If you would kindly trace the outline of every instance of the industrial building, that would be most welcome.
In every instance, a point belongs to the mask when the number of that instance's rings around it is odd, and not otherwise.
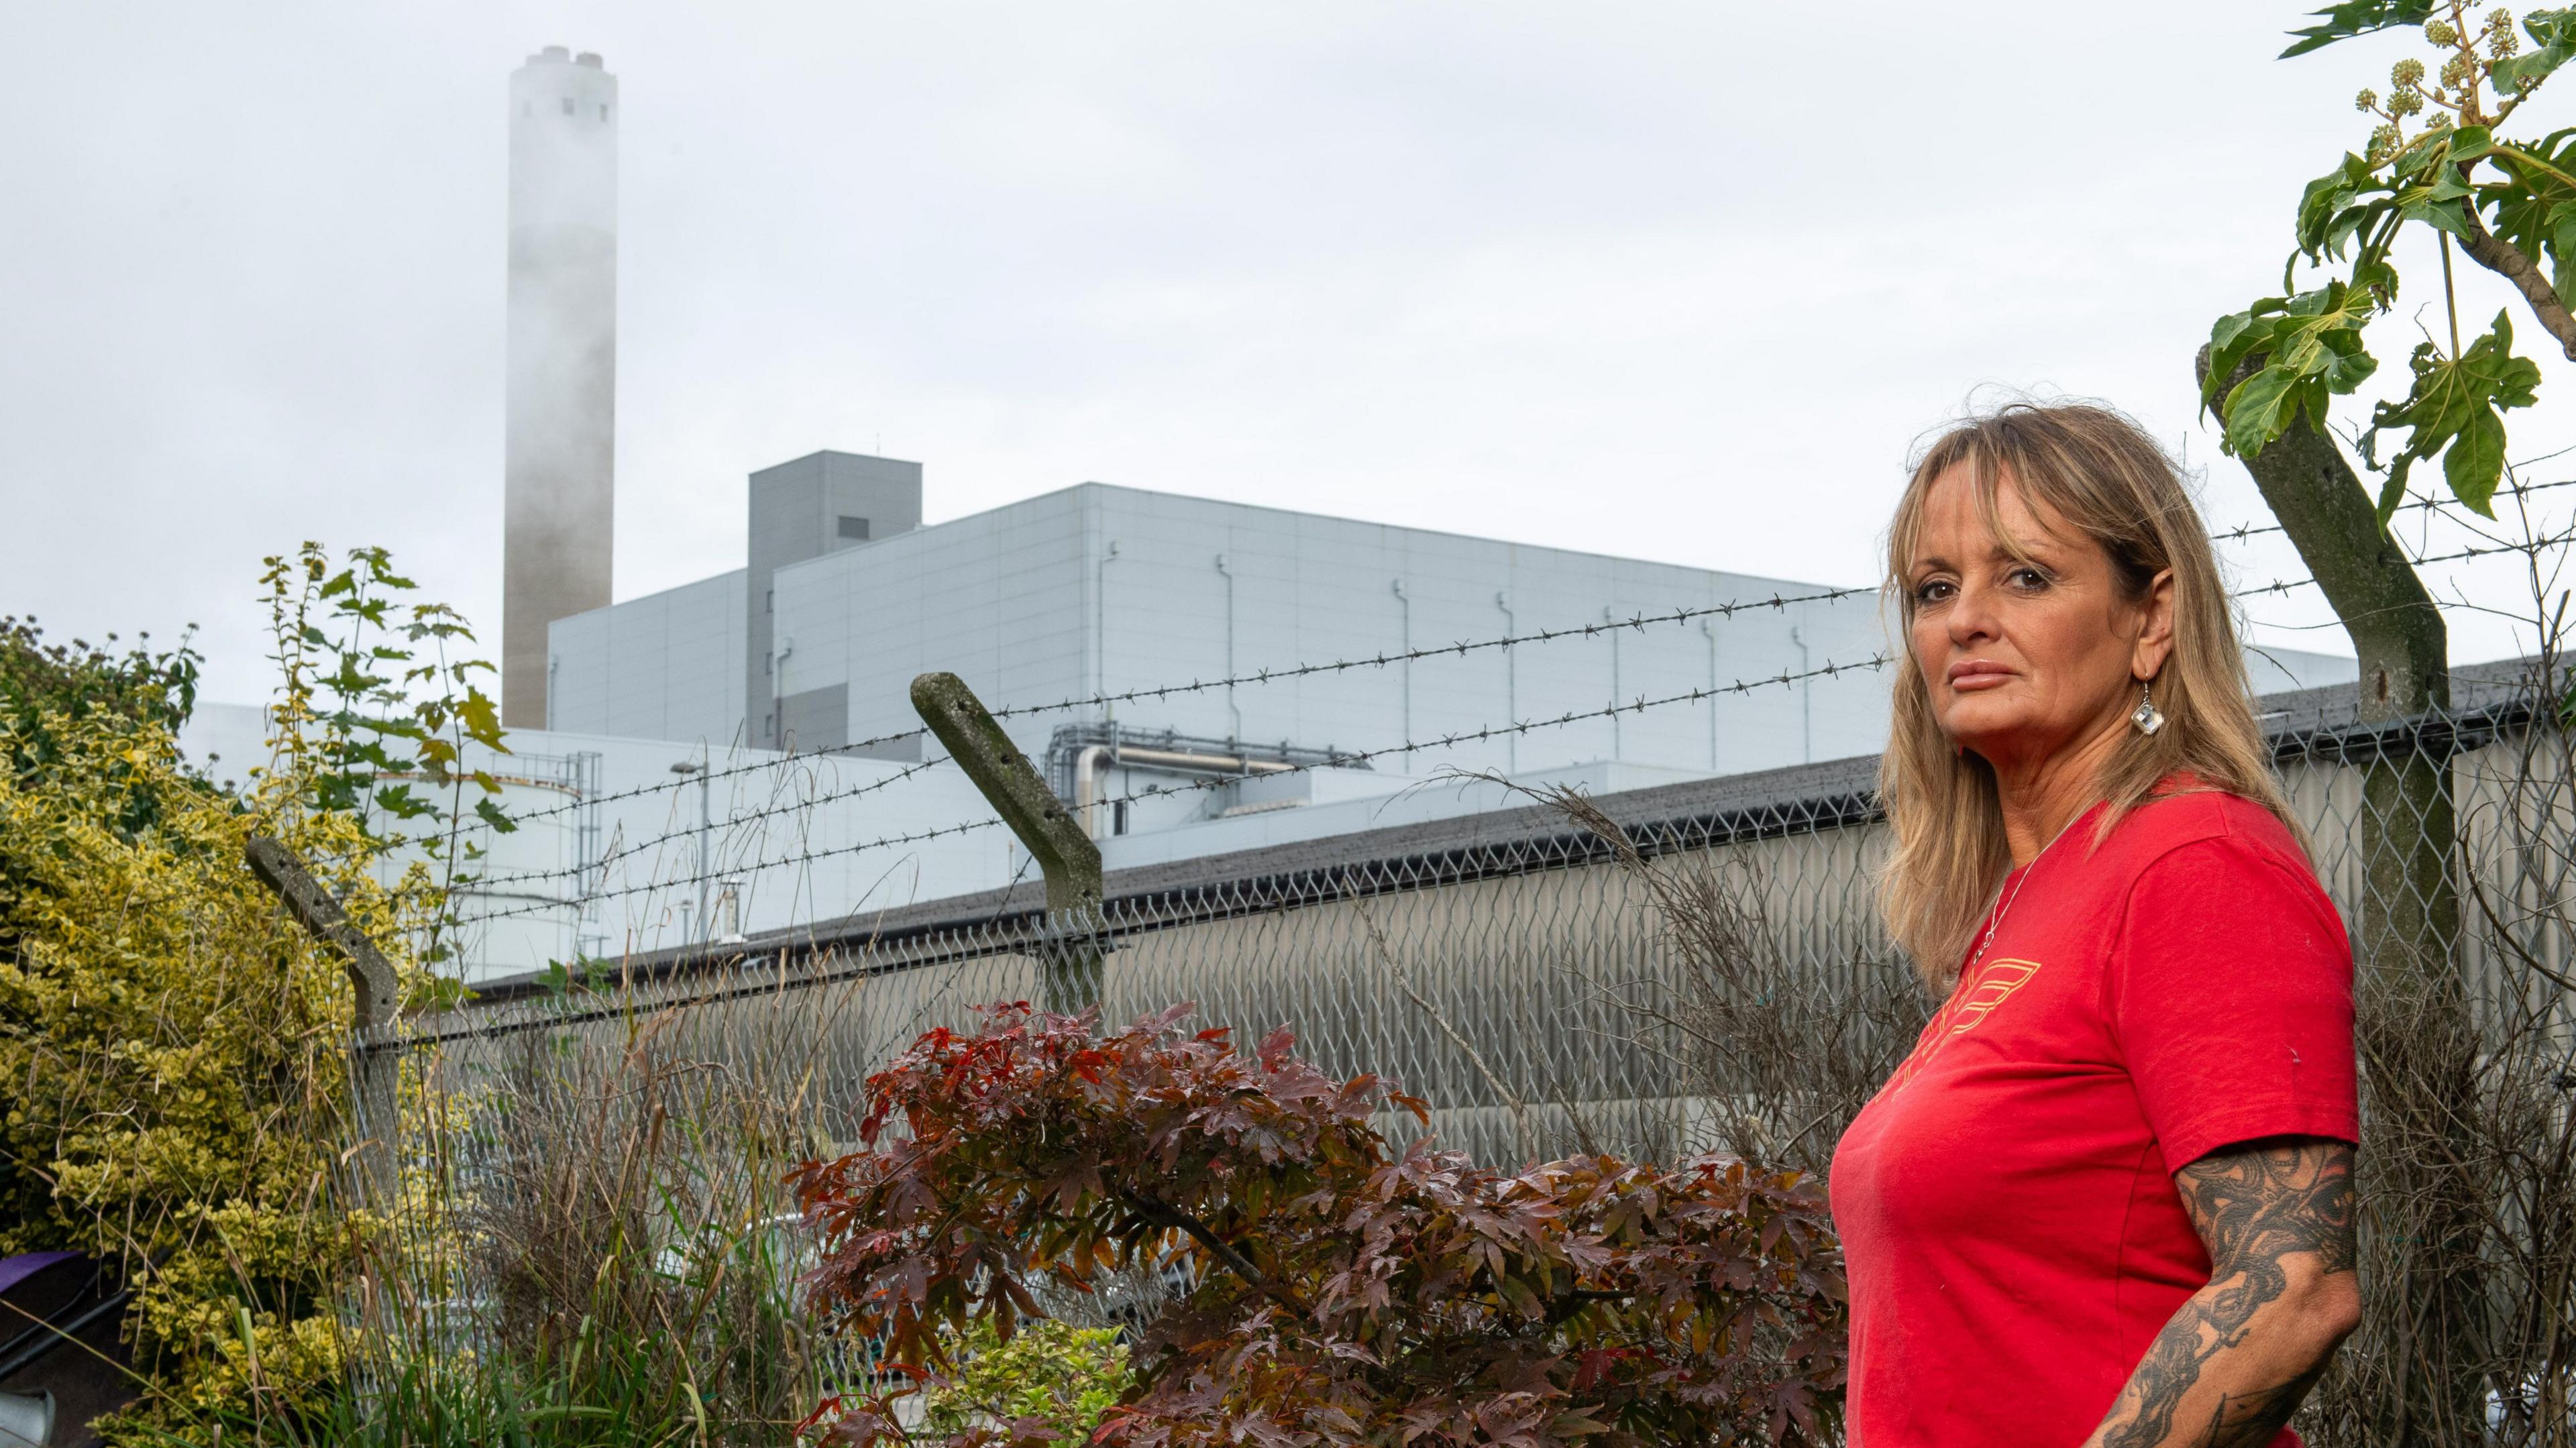
[[[1000,889],[1029,875],[1029,862],[959,770],[942,766],[907,698],[913,677],[934,669],[963,676],[1091,829],[1111,869],[1131,869],[1506,809],[1555,784],[1599,795],[1876,753],[1887,729],[1886,635],[1875,592],[1617,558],[1091,483],[926,526],[919,464],[826,451],[752,474],[747,492],[747,568],[554,621],[548,633],[546,730],[512,730],[509,756],[477,760],[502,778],[517,832],[482,836],[483,876],[468,893],[462,969],[470,981],[731,934],[829,927],[854,915]],[[2259,693],[2351,681],[2352,659],[2267,649],[2247,660]],[[191,750],[258,758],[257,711],[209,707],[191,729]]]
[[[1868,668],[1887,645],[1876,596],[1792,581],[1616,558],[1090,483],[925,528],[919,464],[826,451],[750,475],[747,569],[556,621],[550,630],[547,710],[557,729],[730,748],[918,760],[922,742],[904,690],[924,670],[958,672],[994,706],[1093,701],[1005,720],[1016,741],[1074,793],[1112,800],[1184,765],[1132,763],[1146,747],[1207,758],[1206,773],[1234,775],[1410,744],[1401,772],[1455,768],[1508,774],[1604,761],[1681,779],[1874,752],[1885,736],[1886,683]],[[2350,678],[2351,660],[2274,650],[2248,659],[2260,692]],[[1213,800],[1114,811],[1093,826],[1104,839],[1197,820]],[[1558,724],[1543,721],[1697,691],[1709,697]],[[1387,663],[1315,673],[1315,664],[1384,658]],[[1493,646],[1552,632],[1571,637]]]
[[[511,75],[502,702],[509,752],[467,758],[500,780],[514,831],[471,828],[475,878],[462,890],[459,968],[474,983],[570,961],[783,930],[841,931],[855,915],[1009,889],[1030,864],[959,770],[944,765],[908,702],[910,681],[929,670],[962,675],[1087,826],[1112,870],[1150,867],[1504,810],[1551,786],[1604,794],[1874,754],[1887,732],[1886,634],[1873,593],[1090,483],[930,524],[921,463],[825,450],[749,475],[743,568],[620,603],[612,595],[618,84],[597,55],[552,46]],[[260,710],[205,705],[182,741],[222,779],[265,756]],[[2258,691],[2350,681],[2353,660],[2273,650],[2248,659]]]
[[[548,713],[557,729],[734,747],[917,760],[921,741],[904,689],[924,670],[958,672],[995,707],[1092,698],[1103,702],[1005,721],[1021,748],[1068,777],[1086,748],[1148,745],[1227,760],[1208,769],[1228,774],[1445,737],[1788,673],[1801,682],[1416,751],[1402,767],[1518,771],[1600,760],[1697,777],[1871,751],[1884,733],[1884,683],[1868,675],[1804,678],[1828,663],[1865,666],[1884,646],[1873,595],[1818,599],[1819,585],[1598,556],[1089,483],[925,528],[919,465],[826,451],[751,475],[747,569],[555,622],[550,632]],[[1121,695],[1383,655],[1387,664],[1120,700]],[[1099,821],[1102,837],[1178,823],[1206,811],[1206,800]],[[1129,794],[1144,784],[1122,748],[1099,763],[1098,798]],[[1761,606],[1647,625],[1630,622],[1732,602]],[[1552,630],[1574,638],[1418,655]]]

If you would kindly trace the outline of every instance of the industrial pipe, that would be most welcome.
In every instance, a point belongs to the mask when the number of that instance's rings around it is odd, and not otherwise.
[[[1103,760],[1120,767],[1205,776],[1244,776],[1292,772],[1302,767],[1282,761],[1255,759],[1242,754],[1226,755],[1138,747],[1121,744],[1093,744],[1082,747],[1074,757],[1075,808],[1087,834],[1096,840],[1102,834],[1097,817],[1099,772]]]

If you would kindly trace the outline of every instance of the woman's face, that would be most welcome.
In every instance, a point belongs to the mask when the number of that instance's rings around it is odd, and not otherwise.
[[[2137,680],[2155,676],[2170,650],[2172,589],[2170,572],[2157,575],[2143,599],[2126,598],[2110,556],[2046,505],[2028,503],[2008,476],[1997,487],[1998,514],[2020,557],[1995,538],[1979,515],[1971,476],[1963,466],[1936,478],[1927,494],[1907,579],[1911,602],[1910,644],[1928,687],[1935,718],[1953,741],[1979,753],[2001,772],[2025,768],[2122,727],[2138,700]]]

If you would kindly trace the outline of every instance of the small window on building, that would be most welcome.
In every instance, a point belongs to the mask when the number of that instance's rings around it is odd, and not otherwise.
[[[841,539],[864,541],[870,539],[870,520],[864,517],[841,515],[838,519],[838,535]]]
[[[764,654],[764,677],[772,673],[775,658],[775,654]]]
[[[575,101],[569,97],[564,97],[561,101],[563,115],[572,116],[575,112]]]
[[[604,122],[608,119],[608,107],[605,103],[599,106],[599,119]]]
[[[774,588],[764,592],[764,613],[774,613]]]
[[[1129,801],[1120,800],[1113,803],[1113,835],[1123,836],[1129,832]]]

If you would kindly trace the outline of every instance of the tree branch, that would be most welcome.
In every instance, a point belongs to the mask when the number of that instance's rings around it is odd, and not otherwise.
[[[2302,414],[2269,446],[2242,461],[2349,634],[2359,660],[2358,702],[2362,719],[2380,723],[2449,704],[2446,625],[2419,577],[2379,521],[2370,495],[2332,438]],[[2251,356],[2216,391],[2223,397],[2262,360]],[[2205,345],[2195,357],[2195,372],[2205,383],[2211,352]]]
[[[1234,1274],[1276,1302],[1303,1317],[1312,1317],[1312,1310],[1294,1294],[1272,1280],[1244,1254],[1218,1237],[1210,1227],[1196,1217],[1128,1188],[1112,1186],[1109,1193],[1145,1221],[1153,1225],[1182,1231],[1197,1241]]]
[[[1570,1319],[1584,1308],[1596,1302],[1619,1302],[1628,1300],[1633,1294],[1627,1291],[1596,1289],[1571,1289],[1550,1300],[1545,1321],[1546,1326],[1553,1328]]]
[[[2537,321],[2560,343],[2568,359],[2576,361],[2576,318],[2559,297],[2551,281],[2527,255],[2487,230],[2475,211],[2472,198],[2463,198],[2459,206],[2466,225],[2463,247],[2473,260],[2511,282],[2523,295]]]

